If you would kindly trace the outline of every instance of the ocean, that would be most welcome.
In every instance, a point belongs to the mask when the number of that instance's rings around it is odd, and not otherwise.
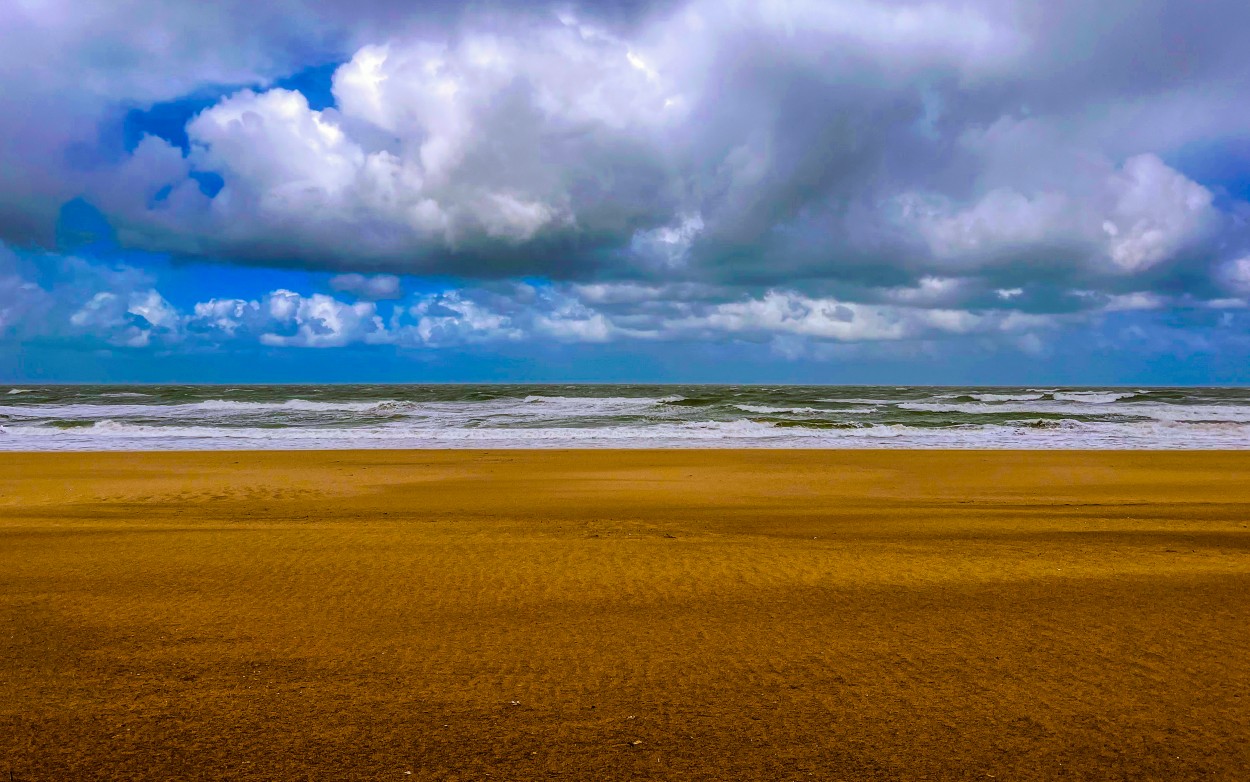
[[[634,448],[657,447],[811,448],[1238,449],[1250,447],[1250,388],[1142,388],[649,385],[322,385],[0,386],[0,451],[401,448]]]

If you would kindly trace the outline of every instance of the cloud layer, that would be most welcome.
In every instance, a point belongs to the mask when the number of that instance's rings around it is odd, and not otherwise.
[[[274,290],[262,298],[210,299],[179,310],[131,276],[79,267],[83,282],[38,284],[16,273],[0,279],[0,327],[11,332],[39,312],[65,311],[58,327],[133,347],[208,338],[314,348],[368,342],[431,346],[542,338],[554,341],[787,339],[819,343],[901,341],[982,335],[1039,343],[1056,326],[1119,311],[1231,308],[1250,292],[1250,204],[1184,165],[1250,137],[1250,61],[1240,31],[1250,26],[1250,7],[1242,2],[1108,2],[807,0],[430,7],[417,15],[401,3],[280,3],[252,15],[230,4],[178,6],[140,1],[126,12],[19,3],[0,13],[0,132],[13,141],[0,152],[0,241],[50,244],[58,206],[80,194],[106,214],[126,247],[228,263],[306,267],[338,272],[327,294]],[[173,134],[139,136],[129,145],[111,139],[124,112],[202,95],[213,96]],[[334,61],[328,96],[317,98],[274,80]],[[399,274],[462,279],[439,293],[405,296]]]
[[[88,262],[73,256],[16,254],[0,245],[0,343],[52,344],[69,343],[99,348],[150,349],[159,353],[268,348],[329,348],[379,346],[418,351],[481,348],[622,344],[732,344],[761,346],[780,359],[833,358],[841,348],[872,344],[880,355],[963,353],[971,347],[1050,357],[1076,334],[1105,334],[1103,327],[1121,313],[1151,316],[1114,337],[1154,351],[1180,346],[1189,352],[1217,351],[1245,328],[1250,295],[1205,302],[1187,295],[1073,293],[1077,306],[1064,313],[1031,313],[1016,308],[1021,289],[976,290],[960,279],[926,278],[919,287],[884,290],[875,302],[859,302],[779,287],[764,290],[699,283],[606,282],[541,284],[505,281],[442,288],[404,295],[391,275],[344,275],[329,279],[330,293],[279,288],[254,298],[213,296],[174,305],[159,289],[155,279],[137,268]],[[1214,341],[1185,332],[1186,325],[1216,329]]]

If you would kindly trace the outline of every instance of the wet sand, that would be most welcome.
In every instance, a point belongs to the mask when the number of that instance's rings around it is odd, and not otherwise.
[[[419,452],[0,454],[0,780],[67,779],[1247,779],[1250,769],[1250,453],[675,451]]]

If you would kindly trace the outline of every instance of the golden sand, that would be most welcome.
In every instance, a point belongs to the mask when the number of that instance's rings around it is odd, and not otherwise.
[[[1248,779],[1250,763],[1250,453],[652,451],[419,452],[0,454],[0,780],[67,779],[771,779]]]

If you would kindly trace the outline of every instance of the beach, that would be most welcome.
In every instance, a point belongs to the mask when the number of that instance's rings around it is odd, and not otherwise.
[[[0,454],[0,778],[35,779],[1241,779],[1250,764],[1250,451],[708,450],[247,451]]]

